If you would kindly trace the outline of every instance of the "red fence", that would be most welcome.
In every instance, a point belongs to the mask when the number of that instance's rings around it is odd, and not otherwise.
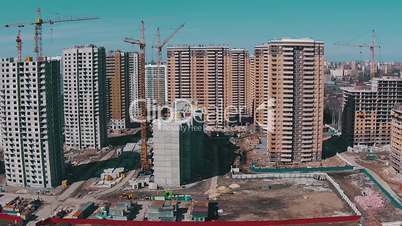
[[[1,220],[12,221],[16,221],[21,222],[22,220],[22,218],[18,216],[14,215],[4,214],[6,213],[0,213],[0,218]]]
[[[339,216],[329,217],[309,218],[299,219],[277,220],[249,221],[219,221],[197,222],[168,222],[146,221],[132,221],[114,220],[92,219],[71,219],[53,218],[49,218],[43,221],[37,223],[36,226],[42,226],[60,223],[81,224],[121,225],[146,226],[177,226],[175,225],[184,226],[192,226],[196,225],[209,226],[258,226],[277,225],[302,224],[323,223],[346,222],[356,222],[360,220],[360,216],[356,215],[352,215],[348,216]]]

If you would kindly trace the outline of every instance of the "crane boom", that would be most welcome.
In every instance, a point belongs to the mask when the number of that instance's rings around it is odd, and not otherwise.
[[[141,41],[137,39],[127,38],[126,37],[123,41],[130,44],[136,45],[140,45],[141,43]]]
[[[376,50],[377,48],[381,48],[381,46],[376,43],[376,35],[375,30],[372,30],[371,44],[366,43],[356,44],[346,43],[338,42],[334,43],[335,45],[340,46],[345,46],[361,48],[369,48],[370,53],[370,72],[371,78],[375,78],[377,73],[376,59],[375,56]]]
[[[42,24],[49,23],[47,24],[52,24],[66,22],[84,21],[91,20],[96,20],[101,18],[95,17],[76,17],[78,18],[72,17],[65,17],[67,18],[63,18],[54,20],[50,19],[42,22],[44,23]]]
[[[4,24],[3,26],[7,28],[14,27],[16,27],[21,28],[32,24],[30,23],[26,23],[22,22],[24,23],[18,23]]]
[[[9,28],[14,27],[23,28],[21,27],[31,26],[35,26],[35,34],[34,38],[35,42],[34,50],[35,54],[36,52],[37,58],[41,58],[43,56],[42,45],[42,25],[45,24],[51,24],[68,22],[93,20],[100,19],[97,17],[70,17],[55,19],[43,19],[41,15],[41,9],[37,7],[36,13],[37,13],[36,17],[33,22],[21,23],[22,22],[17,23],[13,23],[5,24],[4,27]]]
[[[370,45],[365,43],[359,44],[344,43],[342,42],[336,42],[335,45],[340,46],[356,47],[359,48],[370,47]]]
[[[162,47],[163,47],[175,36],[178,32],[179,31],[183,28],[185,24],[184,24],[180,25],[180,26],[176,28],[176,30],[167,37],[160,45]]]

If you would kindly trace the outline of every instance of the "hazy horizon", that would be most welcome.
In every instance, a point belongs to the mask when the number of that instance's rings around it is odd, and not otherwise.
[[[334,46],[336,42],[355,44],[367,43],[371,42],[371,30],[376,29],[378,43],[382,46],[377,55],[378,61],[402,61],[402,47],[399,43],[402,33],[398,23],[402,18],[398,10],[402,5],[402,1],[390,0],[385,4],[379,1],[365,0],[346,1],[348,0],[325,1],[301,0],[297,1],[285,0],[254,0],[250,1],[232,0],[212,1],[214,0],[194,1],[175,0],[133,1],[116,0],[112,2],[107,0],[87,1],[72,0],[68,1],[34,0],[4,1],[1,14],[0,44],[2,48],[1,57],[10,57],[16,55],[15,38],[19,28],[4,28],[4,24],[20,22],[33,22],[36,8],[41,6],[43,18],[55,18],[63,16],[98,16],[101,20],[44,25],[43,30],[44,54],[50,56],[61,55],[62,49],[76,45],[87,44],[93,44],[104,47],[108,50],[120,49],[126,51],[133,51],[137,48],[126,44],[122,41],[124,37],[138,37],[140,18],[144,19],[146,28],[147,54],[147,61],[152,61],[155,57],[155,52],[151,47],[155,40],[156,27],[160,27],[162,40],[167,37],[178,25],[185,23],[185,27],[169,42],[170,45],[181,44],[225,44],[233,48],[247,48],[252,54],[254,46],[274,39],[285,37],[296,38],[303,38],[307,37],[325,42],[326,50],[326,57],[328,61],[362,60],[369,60],[369,48],[361,48]],[[21,28],[23,37],[23,55],[33,55],[33,40],[34,26]]]

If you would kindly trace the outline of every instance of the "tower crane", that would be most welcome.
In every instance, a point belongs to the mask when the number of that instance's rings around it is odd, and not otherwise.
[[[348,43],[343,43],[339,42],[335,43],[335,45],[340,46],[345,46],[361,48],[369,48],[371,57],[370,62],[370,76],[372,79],[376,77],[377,75],[377,70],[375,54],[377,49],[381,48],[381,46],[376,43],[376,35],[375,30],[372,30],[372,37],[371,43],[352,44]]]
[[[18,62],[21,62],[22,60],[22,37],[21,32],[19,29],[16,39],[17,54],[17,58]]]
[[[41,15],[41,9],[37,7],[36,13],[36,17],[33,22],[23,23],[15,23],[5,24],[4,27],[8,28],[12,27],[16,27],[20,28],[28,26],[33,26],[35,27],[35,31],[34,38],[35,42],[34,51],[38,59],[42,57],[43,57],[42,42],[42,26],[45,24],[49,24],[51,25],[57,23],[69,22],[78,21],[95,20],[100,18],[94,17],[69,17],[54,19],[43,19]]]
[[[141,120],[141,150],[140,154],[141,160],[141,169],[145,172],[150,170],[150,165],[148,157],[147,142],[147,112],[145,98],[145,46],[146,48],[145,39],[145,29],[144,22],[145,21],[141,20],[140,31],[140,35],[139,39],[127,38],[124,39],[124,42],[134,45],[138,45],[140,50],[138,60],[139,64],[138,83],[138,95]]]
[[[184,24],[181,24],[180,26],[175,29],[173,33],[172,33],[162,42],[161,43],[160,31],[159,27],[157,28],[156,35],[156,43],[157,44],[152,47],[155,48],[157,52],[157,56],[156,63],[157,61],[156,77],[157,77],[154,81],[154,95],[156,98],[158,106],[163,104],[159,94],[160,88],[160,74],[159,76],[162,56],[162,51],[164,46],[176,35],[178,31],[184,27]]]

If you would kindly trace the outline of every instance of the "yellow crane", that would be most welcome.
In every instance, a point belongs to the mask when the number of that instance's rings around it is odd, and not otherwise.
[[[14,27],[23,28],[21,27],[31,26],[35,26],[35,30],[34,39],[35,43],[34,50],[38,59],[39,59],[44,56],[43,55],[42,40],[42,26],[45,24],[51,24],[69,22],[78,21],[95,20],[100,18],[94,17],[69,17],[53,19],[43,19],[41,15],[41,9],[37,7],[36,13],[36,17],[33,22],[23,23],[20,22],[16,23],[5,24],[4,27],[9,28]]]
[[[150,171],[150,163],[148,158],[147,141],[147,112],[145,98],[145,49],[146,45],[145,40],[145,27],[144,22],[145,21],[141,20],[140,31],[140,35],[139,39],[127,38],[124,39],[124,42],[134,45],[138,45],[140,50],[139,53],[138,66],[139,64],[138,73],[138,93],[139,105],[141,116],[141,150],[140,154],[141,162],[141,167],[143,171]]]
[[[336,42],[335,45],[340,46],[346,46],[360,48],[369,48],[370,53],[371,57],[370,62],[370,76],[372,79],[376,77],[377,77],[377,73],[376,56],[377,49],[381,48],[381,46],[376,43],[376,35],[375,30],[372,30],[371,39],[371,43],[367,43],[355,44],[348,43]]]

